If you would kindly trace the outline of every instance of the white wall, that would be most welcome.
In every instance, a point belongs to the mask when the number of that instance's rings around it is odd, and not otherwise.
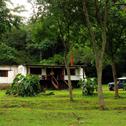
[[[0,66],[0,70],[8,70],[8,77],[0,77],[0,84],[9,84],[13,82],[13,80],[17,74],[18,73],[17,66]]]
[[[75,75],[71,75],[71,80],[78,80],[83,79],[83,68],[79,68],[75,69]],[[66,80],[68,80],[68,76],[66,74],[64,78]]]
[[[21,73],[22,75],[26,75],[27,74],[27,70],[25,66],[21,65],[17,66],[18,65],[14,65],[12,66],[0,66],[0,70],[8,70],[8,77],[0,77],[0,84],[11,84],[16,76],[17,74]]]
[[[42,75],[46,75],[46,69],[44,69],[46,68],[42,69]]]
[[[75,75],[71,75],[71,80],[80,80],[80,76]],[[65,76],[65,80],[68,80],[68,76],[66,74]]]

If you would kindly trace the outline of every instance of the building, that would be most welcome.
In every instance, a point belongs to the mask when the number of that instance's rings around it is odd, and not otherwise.
[[[45,83],[46,85],[46,87],[48,87],[50,83],[56,88],[57,88],[57,85],[61,86],[62,89],[61,82],[62,84],[62,85],[66,85],[66,84],[68,80],[68,76],[64,65],[3,65],[1,66],[0,67],[0,84],[11,84],[13,81],[16,75],[20,73],[21,74],[25,75],[27,74],[31,74],[38,75],[40,77],[41,83]],[[72,65],[74,66],[70,66],[71,81],[74,83],[77,83],[79,80],[84,78],[85,76],[84,67],[80,65]]]

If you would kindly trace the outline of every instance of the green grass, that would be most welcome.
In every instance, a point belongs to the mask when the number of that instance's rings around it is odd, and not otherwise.
[[[118,99],[114,99],[114,92],[110,92],[106,86],[104,88],[104,95],[105,99],[106,109],[105,111],[100,111],[98,108],[98,99],[96,94],[93,96],[82,96],[81,91],[82,90],[78,89],[73,90],[74,96],[74,102],[70,102],[68,96],[68,91],[66,90],[58,91],[54,91],[55,95],[47,96],[45,96],[41,94],[35,97],[19,97],[7,96],[4,91],[0,91],[0,126],[124,126],[126,122],[125,109],[126,111],[126,91],[120,90],[119,92],[122,98]]]

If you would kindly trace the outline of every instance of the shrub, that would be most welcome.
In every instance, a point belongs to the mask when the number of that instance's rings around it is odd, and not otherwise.
[[[82,81],[82,94],[85,95],[93,95],[94,93],[95,88],[97,91],[97,83],[95,78],[88,78],[86,79],[84,80],[86,81]]]
[[[18,74],[15,78],[11,86],[7,91],[6,94],[20,96],[24,96],[22,97],[27,96],[34,96],[40,92],[40,88],[39,77],[34,75],[29,75],[23,76],[25,75]]]

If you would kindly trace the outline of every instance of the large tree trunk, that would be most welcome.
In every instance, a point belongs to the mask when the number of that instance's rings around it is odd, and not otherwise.
[[[68,78],[68,82],[69,94],[70,101],[73,101],[73,97],[72,88],[71,77],[70,72],[70,68],[68,64],[67,63],[66,56],[64,60],[65,60],[65,65],[67,72]]]
[[[102,59],[101,59],[98,57],[96,57],[96,63],[97,75],[98,89],[98,94],[99,102],[99,106],[101,110],[104,110],[105,106],[103,93],[102,86]]]
[[[106,32],[107,16],[107,6],[108,0],[105,1],[105,6],[104,15],[103,22],[99,17],[99,21],[97,22],[100,22],[101,30],[102,31],[101,34],[102,41],[101,46],[99,45],[97,45],[97,39],[96,39],[94,31],[92,29],[92,24],[91,24],[88,12],[87,6],[86,2],[87,4],[87,0],[83,0],[83,9],[87,25],[88,31],[89,29],[90,37],[90,38],[92,45],[95,56],[96,65],[97,73],[98,87],[98,91],[99,105],[100,109],[104,110],[103,109],[105,108],[104,101],[102,86],[102,63],[105,50],[106,42],[107,38],[106,40]],[[94,1],[96,2],[96,7],[98,4],[97,5],[98,1],[98,0]]]
[[[119,97],[118,88],[117,77],[116,68],[114,60],[112,60],[112,65],[111,63],[112,67],[112,70],[114,83],[115,96],[115,98],[118,98]]]

